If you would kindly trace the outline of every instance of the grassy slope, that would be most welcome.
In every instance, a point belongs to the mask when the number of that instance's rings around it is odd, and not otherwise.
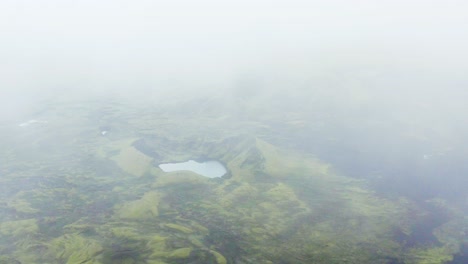
[[[231,114],[233,106],[196,101],[184,105],[183,112],[178,106],[159,108],[128,106],[99,102],[60,106],[41,114],[49,123],[32,131],[12,136],[16,141],[3,141],[6,151],[2,153],[11,163],[3,169],[2,182],[12,195],[2,197],[0,231],[2,238],[0,247],[5,263],[19,261],[26,263],[295,263],[431,263],[443,263],[450,259],[460,238],[447,235],[449,227],[439,230],[440,244],[408,246],[394,236],[396,230],[410,235],[414,224],[412,212],[424,212],[406,199],[392,200],[384,199],[367,189],[364,182],[336,174],[331,166],[307,154],[270,144],[267,139],[277,136],[267,127],[272,117],[245,118],[246,113]],[[170,161],[182,161],[191,158],[216,158],[228,166],[229,174],[225,179],[211,180],[189,172],[163,173],[155,164]],[[294,123],[284,125],[284,130],[301,127],[300,115]],[[104,137],[100,133],[99,126],[109,127],[109,134]],[[54,115],[58,108],[62,115]]]

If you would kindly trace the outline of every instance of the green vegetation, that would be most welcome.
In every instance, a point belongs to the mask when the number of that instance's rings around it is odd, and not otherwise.
[[[3,172],[1,182],[5,189],[11,188],[9,196],[1,196],[0,207],[1,263],[76,263],[97,264],[120,263],[130,264],[191,263],[417,263],[446,263],[458,251],[463,238],[458,232],[466,226],[466,221],[456,209],[450,209],[451,220],[433,231],[439,244],[415,244],[409,246],[396,235],[397,231],[409,237],[415,225],[414,211],[424,215],[424,210],[405,198],[393,200],[379,196],[367,188],[366,182],[335,173],[332,166],[310,155],[274,143],[274,135],[265,128],[271,119],[259,116],[255,122],[226,114],[223,105],[212,108],[197,104],[191,105],[194,111],[167,106],[163,109],[114,104],[90,103],[61,109],[60,117],[44,110],[44,118],[50,122],[36,135],[23,135],[24,146],[9,145],[7,138],[5,155],[11,162]],[[211,179],[189,172],[164,173],[156,165],[160,163],[206,158],[219,160],[227,166],[229,173],[222,179]],[[305,125],[296,114],[294,121],[284,124],[286,130]],[[98,127],[103,124],[115,127],[106,136],[101,135]],[[26,179],[19,188],[15,179]],[[432,201],[440,206],[446,206],[440,201]]]

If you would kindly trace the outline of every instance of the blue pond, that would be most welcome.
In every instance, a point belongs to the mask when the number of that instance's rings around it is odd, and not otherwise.
[[[188,161],[179,163],[172,163],[160,164],[159,166],[164,172],[185,171],[191,171],[209,178],[216,178],[221,177],[227,173],[227,171],[223,164],[219,162],[214,160],[202,162],[200,163],[193,160]]]

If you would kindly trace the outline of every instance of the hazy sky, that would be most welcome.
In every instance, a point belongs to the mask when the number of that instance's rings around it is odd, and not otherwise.
[[[102,0],[98,1],[44,0],[1,0],[0,5],[0,64],[3,100],[9,96],[24,97],[33,92],[42,93],[46,91],[65,92],[81,90],[88,92],[92,89],[100,91],[108,90],[163,89],[169,87],[197,91],[230,87],[239,76],[259,74],[264,78],[283,79],[283,84],[309,78],[318,72],[345,71],[352,75],[356,70],[368,72],[396,69],[402,72],[412,71],[410,78],[400,82],[415,83],[432,75],[426,83],[432,83],[434,79],[463,82],[468,63],[468,2],[460,0],[420,1],[403,0],[355,1],[336,0],[304,1],[290,0],[286,1],[246,0],[227,1],[201,0],[196,1],[182,0],[161,1],[147,0]],[[381,76],[379,83],[395,76]]]
[[[74,98],[77,93],[86,97],[116,95],[127,98],[137,95],[154,100],[161,99],[163,93],[201,94],[226,91],[227,98],[246,91],[267,103],[271,94],[280,93],[276,98],[285,108],[315,113],[314,103],[325,105],[319,114],[335,117],[332,122],[349,124],[348,129],[358,128],[357,138],[369,146],[367,138],[385,139],[414,130],[419,137],[428,137],[428,155],[439,153],[441,148],[455,149],[452,153],[461,160],[465,158],[468,104],[468,1],[464,0],[289,0],[285,1],[265,0],[165,0],[0,0],[0,122],[6,119],[19,123],[34,117],[31,111],[40,99],[55,96]],[[360,126],[365,127],[370,122],[387,123],[388,129],[361,135]],[[392,159],[407,151],[405,142],[398,142]],[[416,160],[424,154],[412,151],[410,160]],[[453,185],[459,186],[461,176],[457,174]],[[352,142],[347,135],[353,131],[344,130],[342,136]],[[371,151],[384,152],[388,150],[377,146]],[[435,176],[448,182],[444,173]]]

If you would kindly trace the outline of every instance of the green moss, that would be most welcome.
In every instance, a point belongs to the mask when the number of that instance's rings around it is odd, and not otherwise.
[[[167,256],[170,259],[184,259],[189,257],[192,250],[191,248],[181,248],[170,252]]]
[[[195,237],[188,237],[188,242],[189,240],[190,244],[194,246],[194,248],[204,248],[204,243],[199,239]]]
[[[190,247],[185,247],[181,248],[178,248],[174,250],[162,250],[154,251],[150,257],[149,260],[154,261],[166,261],[170,263],[182,263],[181,261],[188,261],[192,257],[192,253],[197,253],[198,251]],[[183,263],[188,263],[189,262],[185,262]]]
[[[290,211],[294,210],[297,211],[301,211],[305,212],[309,211],[309,210],[305,203],[298,198],[294,190],[290,187],[283,183],[278,183],[277,185],[270,189],[265,193],[265,199],[276,204],[276,206],[281,207]]]
[[[166,187],[169,186],[173,185],[190,183],[191,184],[208,184],[208,179],[205,177],[192,172],[186,171],[182,171],[180,172],[175,172],[165,173],[165,174],[158,177],[156,181],[153,185],[153,187],[158,188]]]
[[[3,236],[12,236],[16,237],[19,236],[36,234],[39,230],[36,219],[26,219],[28,220],[9,221],[0,223],[0,234]]]
[[[63,227],[63,231],[64,231],[67,233],[77,233],[86,235],[90,235],[96,233],[94,225],[83,223],[76,222],[72,224],[69,224]],[[50,219],[47,221],[57,221],[54,219]]]
[[[248,183],[243,183],[238,186],[230,192],[226,193],[222,188],[218,188],[217,192],[220,198],[219,201],[220,204],[225,207],[229,207],[233,206],[236,207],[242,205],[250,200],[255,200],[259,194],[259,190]]]
[[[88,239],[74,234],[64,235],[60,237],[55,239],[50,243],[50,247],[55,256],[55,258],[70,264],[75,263],[98,263],[95,257],[103,251],[103,247],[96,241],[92,239]]]
[[[213,250],[210,250],[211,253],[215,256],[217,264],[227,264],[227,261],[223,255]]]
[[[280,148],[263,139],[291,146],[289,139],[279,138],[305,125],[308,119],[292,113],[284,113],[284,120],[273,115],[255,116],[244,123],[227,113],[222,113],[205,102],[197,102],[183,109],[177,104],[171,109],[157,109],[146,106],[131,107],[111,104],[103,107],[102,102],[97,102],[93,113],[83,112],[88,106],[80,105],[78,113],[68,112],[67,118],[53,114],[55,127],[42,136],[38,130],[35,145],[48,146],[48,156],[42,150],[32,153],[23,150],[26,160],[38,153],[39,162],[24,162],[14,143],[3,155],[11,166],[5,169],[1,182],[7,192],[5,200],[0,201],[0,212],[6,221],[0,224],[0,251],[11,256],[0,258],[0,262],[17,261],[24,263],[94,263],[110,264],[165,263],[387,263],[391,261],[410,263],[442,263],[450,259],[450,255],[460,249],[466,222],[451,220],[432,231],[443,246],[408,249],[394,238],[394,229],[410,235],[416,223],[408,216],[425,212],[416,205],[400,200],[385,199],[368,190],[365,182],[334,174],[328,164],[306,154]],[[166,173],[151,164],[208,157],[225,163],[232,177],[214,180],[189,172]],[[15,196],[18,174],[25,179],[30,179],[27,192],[20,192]],[[105,122],[116,129],[104,137],[99,134],[97,127]],[[282,123],[280,134],[271,133],[271,126]],[[33,213],[39,220],[16,220]],[[440,200],[433,200],[434,205],[445,208],[448,204]],[[52,134],[66,123],[65,133]],[[251,109],[250,113],[260,113],[261,105]]]
[[[7,256],[0,256],[0,263],[21,263],[19,262],[15,259],[11,257]]]
[[[137,140],[137,138],[126,138],[124,139],[108,141],[104,144],[100,143],[98,148],[95,148],[95,155],[100,158],[105,158],[114,157],[119,154],[121,150],[128,147],[132,145],[133,142]]]
[[[167,237],[164,237],[159,235],[155,235],[151,237],[147,243],[147,247],[155,253],[157,254],[159,253],[167,251],[166,244]]]
[[[141,236],[142,235],[138,234],[137,229],[130,227],[114,227],[116,228],[111,228],[110,230],[113,237],[119,239],[126,239],[137,240],[141,238]]]
[[[169,224],[165,224],[164,226],[169,229],[175,231],[187,234],[190,234],[194,232],[193,230],[184,226],[176,224],[170,223]]]
[[[141,177],[146,173],[149,172],[152,166],[151,163],[153,159],[137,150],[132,146],[124,148],[118,154],[110,159],[114,160],[119,167],[126,172],[133,175]]]
[[[73,253],[68,259],[66,263],[67,264],[102,264],[99,260],[93,259],[87,259],[83,254],[79,253]]]
[[[39,211],[38,209],[32,208],[30,203],[27,200],[23,199],[15,199],[11,201],[8,204],[9,207],[14,209],[18,212],[22,213],[31,214],[38,213]]]
[[[209,229],[204,226],[201,225],[195,222],[192,222],[190,225],[192,228],[193,229],[199,234],[203,235],[207,235],[209,233]]]
[[[453,258],[452,254],[446,248],[442,247],[434,247],[430,248],[418,248],[410,250],[410,254],[405,263],[412,264],[442,264],[452,260]]]
[[[15,245],[14,243],[16,249],[14,254],[12,254],[16,260],[16,262],[12,260],[10,261],[3,261],[5,262],[0,261],[0,263],[47,263],[49,255],[47,252],[48,247],[47,244],[42,241],[38,241],[32,236],[26,236],[21,239],[15,239]],[[2,253],[9,252],[7,251]]]
[[[162,196],[159,192],[151,191],[144,194],[142,198],[137,200],[125,203],[116,207],[116,214],[119,218],[126,219],[152,219],[156,218],[159,214],[158,207]]]
[[[267,174],[275,177],[284,178],[288,178],[293,174],[297,174],[303,176],[318,178],[321,177],[330,177],[330,165],[321,162],[315,158],[304,156],[294,152],[282,150],[263,140],[257,139],[256,142],[256,146],[260,152],[265,161],[264,164],[264,169]]]

